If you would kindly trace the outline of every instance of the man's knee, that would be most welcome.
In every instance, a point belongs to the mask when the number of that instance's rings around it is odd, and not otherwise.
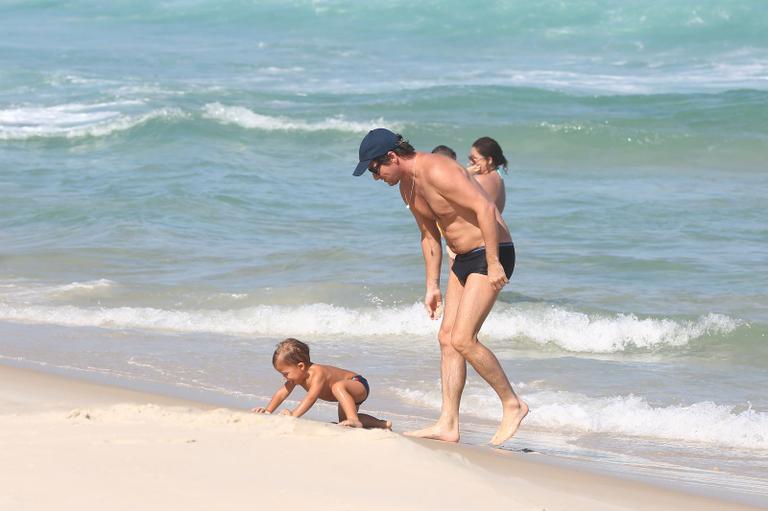
[[[452,346],[452,336],[451,329],[447,328],[441,327],[438,333],[438,338],[441,348],[450,347]]]
[[[454,333],[451,337],[451,346],[458,352],[463,355],[470,350],[475,343],[475,339],[472,337],[458,334]]]

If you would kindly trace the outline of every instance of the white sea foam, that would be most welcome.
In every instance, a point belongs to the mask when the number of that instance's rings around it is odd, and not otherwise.
[[[313,82],[284,80],[275,88],[301,95],[322,93],[351,95],[364,94],[389,94],[446,87],[513,87],[534,88],[580,94],[637,95],[688,92],[720,92],[738,89],[752,89],[765,90],[768,86],[766,54],[759,52],[733,51],[717,55],[695,67],[676,67],[674,61],[665,60],[664,56],[650,56],[642,63],[642,72],[627,66],[625,60],[607,60],[601,65],[585,69],[579,66],[551,68],[508,68],[477,71],[476,67],[457,68],[449,76],[426,69],[415,75],[385,80],[371,80],[364,77],[341,77],[323,82]],[[250,79],[260,83],[276,76],[264,73]],[[643,51],[642,42],[634,42],[638,50]]]
[[[184,117],[180,110],[172,108],[161,108],[142,113],[128,114],[114,108],[119,107],[141,105],[140,101],[132,100],[88,105],[82,104],[67,104],[48,107],[24,107],[0,110],[0,140],[24,140],[32,138],[51,138],[55,137],[76,138],[91,136],[96,137],[108,135],[115,132],[127,130],[155,119]]]
[[[352,309],[322,303],[296,306],[264,305],[233,310],[168,310],[144,307],[98,308],[7,303],[0,302],[0,319],[4,320],[77,326],[120,328],[278,337],[285,335],[288,328],[292,335],[319,338],[364,338],[387,337],[390,342],[406,341],[415,338],[435,339],[439,323],[429,320],[420,304],[410,306]],[[482,331],[482,339],[490,344],[514,341],[553,345],[563,350],[587,353],[612,353],[635,349],[652,349],[667,346],[682,346],[701,336],[727,333],[738,327],[740,322],[726,316],[711,314],[689,321],[677,321],[669,319],[640,319],[632,315],[593,316],[552,307],[521,307],[502,305],[489,318]]]
[[[673,93],[680,92],[718,92],[747,88],[765,90],[768,86],[768,62],[762,50],[758,53],[745,50],[723,53],[698,66],[682,68],[677,71],[670,69],[670,62],[658,59],[646,61],[642,72],[635,72],[624,67],[622,62],[607,63],[602,67],[587,71],[582,69],[508,68],[490,71],[470,69],[457,69],[449,76],[428,76],[398,80],[391,82],[343,82],[324,87],[320,85],[318,91],[333,93],[341,90],[348,94],[365,93],[389,93],[401,90],[419,90],[440,87],[486,87],[491,86],[536,88],[569,93],[623,95]]]
[[[219,103],[205,104],[204,111],[204,117],[226,124],[233,124],[250,129],[257,129],[267,131],[338,131],[358,133],[363,133],[382,125],[394,126],[380,118],[367,122],[358,122],[346,120],[342,117],[334,117],[314,122],[259,114],[247,108],[238,106],[226,106]]]
[[[575,71],[545,70],[512,70],[500,72],[500,76],[484,83],[488,85],[511,85],[523,87],[534,87],[560,91],[588,92],[618,94],[649,94],[666,92],[695,91],[717,92],[737,88],[751,88],[764,89],[766,85],[765,67],[762,63],[749,62],[725,64],[713,63],[708,68],[682,71],[676,74],[668,72],[660,73],[646,73],[642,75],[620,72],[586,73]],[[649,68],[653,69],[656,65],[650,64]]]
[[[720,314],[709,314],[690,321],[677,321],[669,319],[639,318],[631,314],[593,315],[552,307],[542,307],[521,309],[510,307],[492,315],[483,327],[484,334],[497,338],[521,337],[542,344],[552,343],[562,349],[574,352],[608,353],[625,351],[632,348],[651,349],[664,346],[682,346],[694,339],[707,335],[728,333],[740,326],[741,322]]]
[[[113,288],[116,284],[115,282],[108,279],[97,279],[97,280],[82,282],[72,282],[72,283],[59,286],[55,286],[47,290],[48,293],[55,294],[86,293],[93,291],[101,291],[106,289]]]
[[[117,283],[108,279],[99,279],[91,281],[75,282],[58,285],[47,285],[33,282],[7,283],[0,284],[0,300],[10,300],[16,303],[32,304],[37,303],[45,303],[51,300],[58,300],[76,296],[98,295],[116,287]]]
[[[270,75],[279,75],[290,74],[294,75],[298,73],[302,73],[305,72],[305,68],[298,66],[285,67],[273,66],[269,66],[260,69],[259,72]]]
[[[118,81],[99,78],[86,77],[63,72],[53,72],[45,81],[49,84],[55,86],[79,85],[98,86],[110,86],[116,84]]]
[[[702,443],[737,448],[768,450],[768,413],[755,411],[751,407],[739,412],[728,406],[706,401],[685,405],[653,406],[643,398],[632,395],[595,398],[576,393],[547,391],[539,392],[526,391],[525,398],[531,409],[525,424],[538,428],[568,434],[583,434],[594,433]],[[462,402],[462,412],[482,418],[496,420],[500,418],[498,399],[489,389],[469,389],[465,390]],[[440,386],[434,384],[434,390],[391,389],[402,398],[411,403],[439,410],[441,401]]]

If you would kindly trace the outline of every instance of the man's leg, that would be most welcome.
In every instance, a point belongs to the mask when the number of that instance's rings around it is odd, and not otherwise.
[[[453,346],[451,340],[451,333],[463,290],[463,286],[453,272],[450,272],[446,293],[443,318],[438,336],[441,353],[441,372],[442,404],[440,416],[436,424],[424,429],[405,433],[405,435],[451,442],[459,442],[459,409],[460,401],[466,379],[466,362],[464,358]]]
[[[472,273],[467,279],[455,319],[451,338],[454,347],[490,385],[500,398],[503,409],[503,418],[499,428],[491,440],[492,444],[499,445],[516,433],[520,423],[528,412],[528,407],[515,393],[495,354],[477,340],[477,334],[496,300],[499,292],[492,288],[486,275]]]

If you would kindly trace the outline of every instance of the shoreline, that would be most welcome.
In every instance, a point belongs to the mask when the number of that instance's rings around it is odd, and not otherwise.
[[[141,391],[0,363],[0,441],[7,453],[0,465],[0,476],[9,482],[10,493],[0,491],[0,503],[23,505],[25,509],[44,509],[71,502],[83,509],[101,509],[109,499],[122,500],[126,509],[140,505],[154,510],[184,506],[194,509],[243,505],[257,501],[278,504],[286,498],[327,507],[363,506],[374,509],[491,508],[587,510],[634,509],[748,510],[761,508],[597,473],[547,456],[532,456],[462,444],[455,445],[407,438],[394,432],[350,430],[314,421],[251,414],[241,409],[222,408],[210,403]],[[293,473],[297,465],[318,470],[317,479],[306,483],[301,472]],[[330,490],[346,479],[352,486],[335,496]],[[381,494],[382,485],[399,490]],[[341,499],[341,493],[352,496],[349,502]],[[447,481],[452,483],[450,495],[445,490]]]

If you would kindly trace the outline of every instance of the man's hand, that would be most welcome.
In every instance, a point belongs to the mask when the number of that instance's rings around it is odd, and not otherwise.
[[[265,408],[263,407],[252,408],[251,412],[255,413],[266,414],[270,414],[272,413]]]
[[[488,276],[489,282],[491,286],[494,290],[499,291],[509,282],[505,274],[504,269],[500,262],[496,262],[488,266]]]
[[[425,307],[430,319],[436,320],[442,315],[442,299],[439,287],[429,287],[426,292],[424,301]]]

